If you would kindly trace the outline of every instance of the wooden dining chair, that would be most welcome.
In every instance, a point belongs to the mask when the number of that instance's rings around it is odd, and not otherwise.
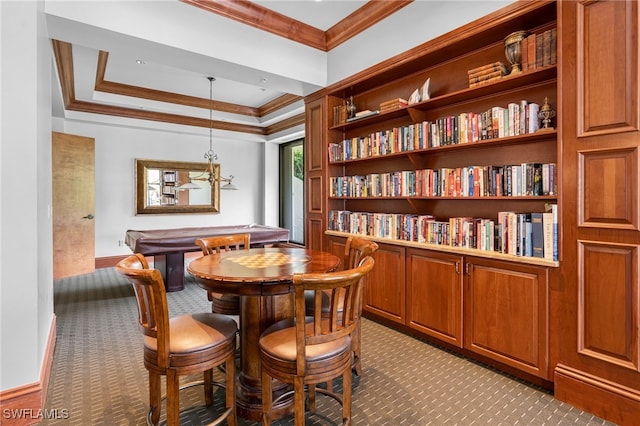
[[[356,236],[349,236],[346,241],[345,248],[342,259],[342,269],[353,269],[359,264],[361,260],[367,256],[372,256],[378,249],[378,244],[374,241]],[[359,376],[362,374],[361,357],[361,320],[358,319],[356,326],[352,335],[353,357],[352,368],[355,374]],[[328,316],[330,308],[329,297],[324,297],[322,307],[323,315]],[[308,293],[307,304],[307,312],[313,315],[314,307],[312,301],[313,293]]]
[[[200,247],[204,255],[208,255],[222,252],[220,251],[238,250],[243,248],[247,251],[250,247],[250,233],[244,233],[242,234],[234,234],[202,238],[195,240],[196,245]],[[212,303],[212,312],[228,315],[239,315],[240,311],[240,298],[238,295],[224,294],[208,291],[208,298]]]
[[[307,274],[294,274],[293,280],[295,311],[294,319],[286,319],[276,323],[265,330],[259,340],[260,358],[262,369],[262,387],[263,425],[271,425],[271,411],[274,401],[272,397],[272,379],[293,384],[294,400],[294,421],[297,426],[305,425],[305,384],[308,392],[308,409],[315,412],[316,391],[332,397],[342,404],[342,417],[344,425],[351,422],[351,386],[352,342],[351,335],[361,314],[364,279],[374,266],[374,259],[367,255],[356,268],[335,272]],[[342,394],[335,393],[332,387],[320,388],[315,384],[329,382],[342,375]],[[312,317],[307,317],[305,292],[312,292],[315,309]],[[330,301],[328,315],[323,315],[322,306],[328,294]]]
[[[137,302],[139,327],[144,337],[144,364],[149,373],[149,401],[150,407],[146,422],[157,425],[160,418],[162,400],[166,398],[166,409],[167,426],[179,425],[179,390],[199,384],[204,384],[205,402],[207,406],[213,404],[213,385],[225,387],[226,409],[213,424],[217,424],[226,419],[229,425],[235,426],[237,422],[235,406],[235,354],[237,325],[233,319],[224,315],[212,313],[200,313],[186,314],[170,318],[165,288],[161,274],[157,269],[149,269],[145,256],[138,253],[119,262],[116,266],[117,272],[126,277],[133,286]],[[181,375],[190,375],[195,373],[203,373],[203,382],[195,382],[180,386],[179,379]],[[225,365],[225,384],[213,382],[213,368]],[[166,397],[161,396],[161,378],[166,375]]]
[[[373,241],[355,236],[349,236],[345,246],[344,262],[345,268],[353,268],[357,266],[361,260],[368,256],[372,256],[377,251],[379,247],[377,243]],[[356,375],[361,376],[362,372],[361,357],[361,319],[359,316],[352,335],[353,359],[352,368]],[[362,303],[362,299],[359,301]]]

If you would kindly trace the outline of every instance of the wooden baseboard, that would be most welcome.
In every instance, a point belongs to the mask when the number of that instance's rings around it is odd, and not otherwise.
[[[29,384],[6,390],[0,392],[0,423],[4,426],[19,426],[36,424],[47,418],[65,419],[69,413],[68,409],[60,408],[49,410],[45,410],[45,405],[49,379],[53,363],[53,357],[55,349],[56,335],[56,316],[54,315],[52,321],[45,351],[39,380],[38,382]]]
[[[95,268],[98,269],[106,268],[115,267],[118,262],[128,257],[130,255],[120,255],[118,256],[114,256],[95,258]]]
[[[640,391],[623,386],[561,364],[556,367],[554,380],[555,384],[555,397],[559,400],[622,426],[640,426]]]

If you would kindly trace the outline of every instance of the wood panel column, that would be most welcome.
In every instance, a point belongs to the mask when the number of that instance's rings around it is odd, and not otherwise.
[[[640,424],[640,284],[638,270],[640,260],[639,175],[638,162],[640,156],[638,48],[638,5],[636,1],[566,1],[560,3],[559,32],[561,67],[561,115],[562,170],[561,183],[561,280],[556,290],[553,308],[559,355],[559,361],[555,370],[555,394],[558,399],[622,425]]]

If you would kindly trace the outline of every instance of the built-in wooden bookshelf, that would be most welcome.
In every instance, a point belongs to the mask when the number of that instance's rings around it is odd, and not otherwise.
[[[356,234],[378,241],[376,272],[369,277],[363,306],[366,314],[399,327],[405,327],[484,360],[493,360],[505,370],[550,381],[548,291],[558,274],[558,220],[548,228],[547,256],[526,251],[525,222],[546,212],[557,219],[560,194],[557,184],[560,164],[556,117],[550,128],[541,130],[537,112],[546,101],[557,110],[558,65],[550,63],[470,87],[469,71],[491,63],[505,62],[504,38],[512,32],[525,30],[532,34],[542,34],[556,28],[556,2],[517,2],[306,98],[306,180],[307,184],[306,239],[308,247],[341,253],[347,235]],[[350,119],[343,110],[348,100],[356,105],[356,116]],[[480,326],[488,320],[496,325],[489,330]],[[418,102],[414,102],[416,90],[423,94]],[[431,226],[443,233],[434,235]]]

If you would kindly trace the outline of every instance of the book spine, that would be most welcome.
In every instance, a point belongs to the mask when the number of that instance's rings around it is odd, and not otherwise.
[[[544,244],[543,221],[543,213],[535,212],[531,214],[531,220],[532,246],[532,253],[533,257],[544,258]]]
[[[552,212],[544,212],[543,215],[543,239],[544,255],[544,259],[549,260],[553,260],[553,243],[554,239],[553,234],[553,216]]]

